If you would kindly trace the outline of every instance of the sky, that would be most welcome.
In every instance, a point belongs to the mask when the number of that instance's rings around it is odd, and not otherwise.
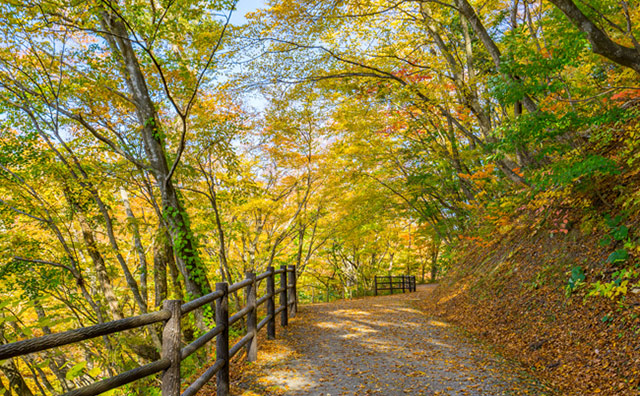
[[[256,10],[265,6],[265,0],[239,0],[237,5],[237,9],[232,16],[231,20],[232,24],[237,25],[244,24],[246,21],[245,16],[248,12],[252,12]]]
[[[231,19],[231,23],[237,26],[246,23],[245,15],[258,9],[266,6],[266,0],[238,0],[237,9],[233,13]],[[266,106],[266,101],[260,96],[250,94],[244,98],[245,103],[252,107],[255,111],[262,112]]]

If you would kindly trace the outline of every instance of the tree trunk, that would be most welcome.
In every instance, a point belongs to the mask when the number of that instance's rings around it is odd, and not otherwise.
[[[226,243],[224,230],[222,224],[220,213],[218,208],[217,195],[215,188],[214,181],[208,181],[208,185],[211,205],[214,211],[216,226],[218,232],[219,252],[219,257],[221,266],[226,270],[230,278],[230,272],[227,260]],[[255,271],[255,268],[250,269]]]
[[[12,391],[18,396],[34,396],[18,369],[13,359],[7,359],[0,364],[0,369],[5,375],[9,381],[9,386]]]
[[[148,266],[144,249],[142,243],[138,224],[131,208],[127,192],[124,188],[120,188],[120,192],[131,231],[132,231],[135,249],[139,258],[140,268],[140,273],[139,277],[140,281],[140,292],[143,300],[148,304]]]
[[[9,389],[13,391],[18,396],[33,396],[33,394],[19,371],[15,363],[13,358],[0,361],[0,370],[9,381]],[[6,343],[6,340],[4,336],[4,327],[3,323],[0,323],[0,345]],[[5,389],[0,380],[0,390]],[[9,396],[12,394],[10,393],[5,393]]]
[[[99,290],[104,297],[109,308],[109,312],[114,320],[122,319],[123,317],[122,311],[119,305],[112,286],[104,260],[98,249],[93,230],[87,221],[84,213],[79,211],[78,214],[78,218],[81,228],[87,251],[94,265],[94,269],[98,278]]]
[[[492,123],[489,115],[482,106],[477,95],[477,90],[470,77],[474,74],[471,59],[468,59],[470,86],[466,84],[460,71],[460,66],[437,30],[432,18],[431,13],[425,3],[421,3],[421,11],[430,35],[445,58],[453,76],[453,80],[460,94],[460,98],[467,108],[471,110],[478,122],[484,141],[463,130],[460,125],[445,107],[441,106],[442,113],[447,119],[449,123],[453,123],[467,135],[473,143],[477,143],[485,149],[487,143],[491,143],[496,140],[492,135]],[[469,16],[467,19],[478,35],[484,34],[490,46],[489,53],[493,52],[494,61],[499,68],[500,54],[499,50],[475,14],[475,10],[465,1],[466,7],[462,7]],[[527,185],[523,178],[516,174],[509,166],[498,160],[495,165],[512,181],[517,184]],[[467,57],[471,57],[471,45],[470,38],[465,34]],[[463,24],[466,31],[467,26]],[[465,195],[469,196],[465,190]],[[534,111],[536,106],[533,104]],[[455,0],[461,2],[464,0]]]
[[[91,185],[89,189],[96,204],[105,222],[105,229],[107,233],[108,239],[114,254],[123,271],[124,277],[138,307],[142,313],[147,313],[147,303],[142,297],[137,283],[120,251],[118,243],[114,231],[112,218],[107,207],[102,200],[98,191]]]
[[[153,256],[154,270],[153,268],[155,290],[154,297],[154,303],[157,308],[162,307],[163,301],[167,299],[168,293],[167,270],[167,264],[169,260],[169,256],[173,253],[167,249],[171,246],[161,240],[162,236],[159,235],[156,240],[153,246]],[[163,229],[158,232],[160,234],[164,234]]]
[[[455,5],[460,13],[469,23],[475,33],[481,41],[489,53],[497,69],[499,69],[501,64],[501,52],[489,34],[477,15],[473,8],[467,0],[454,0]],[[529,112],[533,112],[537,111],[537,106],[529,96],[525,94],[522,100],[523,105]],[[518,76],[507,76],[514,80],[518,80]]]
[[[584,14],[572,0],[548,0],[561,10],[587,37],[591,44],[593,52],[603,56],[614,62],[623,66],[628,67],[640,74],[640,52],[634,48],[628,47],[618,44],[609,38],[609,36]]]
[[[108,32],[105,36],[114,51],[121,57],[124,67],[127,85],[136,105],[136,112],[141,128],[141,135],[145,153],[148,159],[158,188],[161,194],[162,209],[172,240],[179,269],[185,280],[186,289],[191,298],[195,298],[211,291],[206,271],[200,260],[186,212],[171,179],[162,136],[163,133],[155,107],[150,95],[146,82],[132,44],[129,39],[130,35],[126,27],[117,15],[104,11],[102,15],[104,28]]]
[[[56,351],[53,353],[45,352],[49,358],[49,362],[48,367],[55,375],[65,392],[71,389],[67,383],[66,376],[67,369],[65,368],[66,358],[67,358],[63,351]],[[39,320],[43,320],[47,317],[43,307],[38,299],[34,299],[34,307]],[[52,334],[51,329],[47,326],[43,326],[42,330],[45,335],[49,335]],[[48,381],[45,375],[44,380]]]
[[[5,387],[4,383],[0,380],[0,396],[11,396],[10,391]]]
[[[431,282],[435,282],[436,279],[439,271],[438,258],[440,249],[441,241],[439,240],[434,240],[433,242],[431,254],[431,266],[430,270]]]
[[[471,191],[472,187],[467,180],[459,176],[460,174],[465,173],[463,169],[459,154],[457,147],[457,142],[454,131],[453,125],[451,120],[447,119],[447,136],[450,143],[451,149],[451,156],[452,164],[457,174],[461,189],[462,189],[464,194],[468,201],[474,201],[475,197]]]

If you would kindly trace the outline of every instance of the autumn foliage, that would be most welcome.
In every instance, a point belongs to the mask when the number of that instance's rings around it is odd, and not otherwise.
[[[191,300],[211,291],[214,282],[236,282],[248,271],[263,272],[268,266],[297,265],[301,302],[331,301],[371,294],[373,275],[411,275],[426,283],[444,278],[435,311],[497,345],[565,393],[629,395],[638,393],[638,335],[640,174],[639,73],[640,8],[636,2],[612,0],[484,1],[344,1],[272,0],[239,18],[249,1],[113,1],[89,2],[25,0],[0,3],[0,344],[155,311],[165,299]],[[0,362],[0,395],[59,394],[155,360],[160,350],[159,329],[151,326],[122,335],[95,339],[84,344]],[[203,309],[185,319],[183,339],[192,341],[210,327],[213,313]],[[121,394],[157,395],[157,378],[151,377],[120,389]],[[198,371],[205,354],[184,361],[186,377]],[[230,296],[231,309],[241,307],[242,295]]]

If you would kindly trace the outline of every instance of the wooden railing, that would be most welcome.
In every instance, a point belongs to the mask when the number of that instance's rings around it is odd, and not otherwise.
[[[377,296],[380,291],[390,291],[390,295],[394,293],[394,290],[403,292],[401,293],[410,292],[416,292],[416,280],[415,276],[404,275],[396,276],[374,276],[374,295]]]
[[[263,327],[267,326],[267,338],[274,339],[276,335],[276,318],[279,313],[282,326],[287,326],[289,317],[295,315],[297,309],[296,270],[295,266],[282,266],[276,270],[271,266],[265,273],[258,275],[252,272],[247,273],[247,278],[230,286],[225,282],[216,284],[216,291],[183,304],[181,300],[168,300],[164,301],[162,310],[155,312],[96,325],[7,344],[0,346],[0,361],[90,339],[161,322],[164,322],[162,341],[161,359],[137,368],[66,393],[62,396],[93,396],[119,387],[160,372],[162,396],[193,396],[217,373],[217,396],[225,396],[229,395],[229,362],[232,357],[245,347],[248,361],[255,361],[257,357],[257,334]],[[201,348],[216,337],[216,361],[181,394],[180,362]],[[190,344],[182,347],[181,328],[181,317],[205,305],[215,303],[215,326]],[[228,295],[244,288],[246,305],[230,317],[228,308]],[[233,346],[229,347],[229,327],[246,316],[246,334]],[[257,297],[258,283],[266,278],[266,293],[262,298]],[[266,317],[257,323],[257,308],[266,302]],[[280,287],[275,290],[275,277],[280,274]],[[279,294],[279,307],[275,308],[275,297]]]

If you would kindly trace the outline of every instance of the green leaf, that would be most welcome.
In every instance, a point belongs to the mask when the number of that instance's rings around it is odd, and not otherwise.
[[[582,283],[585,279],[585,275],[583,269],[579,266],[577,266],[572,268],[571,273],[570,279],[569,279],[567,288],[569,293],[576,289],[580,283]]]
[[[607,246],[612,242],[612,238],[610,235],[606,235],[599,241],[599,245],[602,247]]]
[[[614,239],[619,241],[623,240],[627,238],[629,229],[625,225],[621,225],[615,229],[613,235]]]
[[[622,216],[619,215],[614,218],[612,218],[608,215],[606,215],[605,218],[605,220],[608,226],[612,228],[616,227],[622,220]]]
[[[614,252],[608,257],[606,261],[607,263],[611,263],[613,264],[625,261],[628,257],[628,252],[624,249],[619,249]]]
[[[95,377],[99,375],[102,371],[100,367],[96,366],[87,373],[92,377]]]
[[[72,380],[79,376],[84,368],[85,368],[87,364],[86,360],[85,362],[81,362],[75,365],[70,369],[67,372],[65,376],[67,380]]]
[[[36,367],[41,368],[47,367],[49,364],[51,360],[49,359],[45,359],[45,360],[37,364],[36,363]]]
[[[28,327],[24,327],[20,330],[24,333],[24,335],[30,338],[33,337],[33,333],[31,329]]]

